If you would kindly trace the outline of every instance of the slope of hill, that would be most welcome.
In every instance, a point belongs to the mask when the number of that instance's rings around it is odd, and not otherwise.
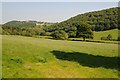
[[[94,34],[93,39],[89,40],[92,41],[99,41],[101,40],[101,37],[106,37],[110,34],[112,37],[112,39],[116,40],[117,42],[117,40],[120,35],[119,34],[120,30],[116,29],[111,29],[113,30],[101,31],[94,31],[93,34]],[[77,41],[82,40],[84,39],[81,38],[68,38],[71,40],[79,40]],[[111,41],[101,41],[102,42],[107,42],[118,43],[114,41],[115,42]]]
[[[94,31],[94,40],[100,40],[102,36],[103,37],[107,37],[110,33],[112,36],[112,38],[117,40],[118,36],[118,31],[120,31],[120,30],[116,29],[112,29],[114,30],[101,31],[98,32]]]
[[[36,21],[11,21],[6,23],[2,26],[5,27],[12,27],[25,28],[35,27],[36,25]]]
[[[102,31],[114,29],[119,28],[120,22],[118,22],[118,7],[116,7],[112,8],[103,10],[90,12],[82,14],[80,14],[65,21],[58,23],[57,23],[53,25],[52,25],[45,30],[50,31],[58,30],[60,29],[65,31],[66,32],[67,32],[69,37],[76,37],[76,33],[78,25],[82,23],[85,23],[90,25],[93,31]]]
[[[101,31],[105,30],[114,29],[120,27],[119,25],[118,27],[118,7],[114,7],[116,8],[112,8],[103,10],[90,12],[78,15],[67,20],[61,23],[61,24],[65,24],[69,26],[69,27],[73,25],[75,23],[80,23],[84,22],[90,24],[93,28],[93,30],[97,31]],[[119,23],[120,25],[120,22]]]
[[[9,35],[22,35],[26,36],[24,35],[28,36],[29,34],[29,36],[36,35],[46,35],[45,30],[44,32],[44,27],[47,27],[55,23],[42,22],[32,21],[11,21],[9,22],[8,22],[2,25],[2,34]]]
[[[65,21],[61,22],[57,24],[58,23],[54,24],[56,25],[57,28],[62,28],[66,29],[64,28],[69,28],[76,25],[73,24],[80,23],[84,22],[90,24],[93,28],[93,30],[98,31],[113,29],[120,27],[118,25],[118,8],[120,7],[115,7],[113,8],[103,10],[90,12],[82,14],[80,14]],[[16,27],[31,27],[35,26],[36,22],[37,23],[41,24],[45,22],[40,22],[42,23],[35,21],[11,21],[9,22],[4,24],[3,26]],[[55,26],[52,25],[54,28]],[[47,25],[47,24],[46,22],[45,24]],[[51,23],[48,23],[48,25],[49,24]],[[120,22],[119,23],[120,25]],[[57,27],[58,26],[60,27]]]
[[[67,33],[69,38],[77,37],[77,33],[78,25],[82,23],[85,23],[90,25],[93,31],[102,31],[114,29],[119,28],[120,22],[118,22],[118,7],[114,7],[116,8],[113,8],[97,11],[90,12],[78,15],[67,20],[59,23],[48,23],[40,22],[42,23],[35,21],[12,21],[5,24],[4,24],[2,28],[3,28],[3,34],[10,34],[19,35],[17,34],[21,35],[23,34],[28,35],[29,32],[31,34],[29,35],[34,35],[34,32],[36,35],[36,32],[36,31],[32,29],[36,26],[40,26],[38,27],[41,28],[44,33],[44,36],[45,34],[49,35],[56,30],[63,30]],[[20,28],[31,28],[31,30],[25,29],[27,30],[23,30]],[[38,33],[37,35],[41,35],[41,33],[43,34],[42,32],[37,32]]]

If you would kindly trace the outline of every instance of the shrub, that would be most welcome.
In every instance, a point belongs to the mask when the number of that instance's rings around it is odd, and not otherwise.
[[[37,57],[34,57],[34,62],[38,62],[45,63],[47,62],[47,59],[39,56],[35,56]]]
[[[44,35],[49,36],[52,34],[50,32],[45,32],[47,33]]]
[[[68,39],[68,35],[65,31],[61,30],[57,30],[55,31],[50,35],[55,39],[61,40],[65,40]]]
[[[44,36],[50,36],[51,33],[49,32],[41,32],[41,34],[39,35]]]
[[[106,37],[101,37],[101,40],[113,40],[112,37],[112,35],[110,34]]]
[[[23,59],[17,56],[15,57],[10,58],[10,61],[20,64],[24,63],[23,62]]]
[[[39,34],[42,36],[46,36],[46,32],[44,31]]]
[[[120,35],[117,40],[120,41]]]
[[[108,40],[112,40],[112,35],[110,33],[107,37]]]
[[[10,35],[10,33],[5,30],[2,30],[2,35]]]

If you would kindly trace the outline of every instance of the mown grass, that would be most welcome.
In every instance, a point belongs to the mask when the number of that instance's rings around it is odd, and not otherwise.
[[[118,59],[118,44],[111,44],[99,43],[89,42],[73,41],[69,41],[55,40],[39,38],[28,37],[18,36],[5,36],[5,34],[2,38],[3,42],[2,43],[2,63],[3,77],[6,78],[12,77],[17,78],[21,77],[30,78],[37,78],[35,77],[42,78],[88,78],[118,78],[118,69],[117,65]]]

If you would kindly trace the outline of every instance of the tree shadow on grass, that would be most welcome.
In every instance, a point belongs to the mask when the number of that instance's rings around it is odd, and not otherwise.
[[[89,54],[77,52],[66,52],[54,50],[50,52],[54,55],[56,55],[54,56],[58,59],[70,61],[78,62],[80,65],[85,66],[96,68],[99,67],[103,67],[109,69],[115,69],[120,71],[119,66],[119,64],[118,64],[120,60],[120,58],[118,57],[112,57],[98,56],[97,54],[97,56]]]

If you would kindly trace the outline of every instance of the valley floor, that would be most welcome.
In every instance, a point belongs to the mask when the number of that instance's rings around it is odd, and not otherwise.
[[[31,37],[15,36],[10,36],[4,35],[2,38],[2,74],[3,78],[49,78],[118,78],[118,53],[118,44],[113,44],[99,43],[91,42],[71,41],[53,40],[49,39],[35,38]]]

